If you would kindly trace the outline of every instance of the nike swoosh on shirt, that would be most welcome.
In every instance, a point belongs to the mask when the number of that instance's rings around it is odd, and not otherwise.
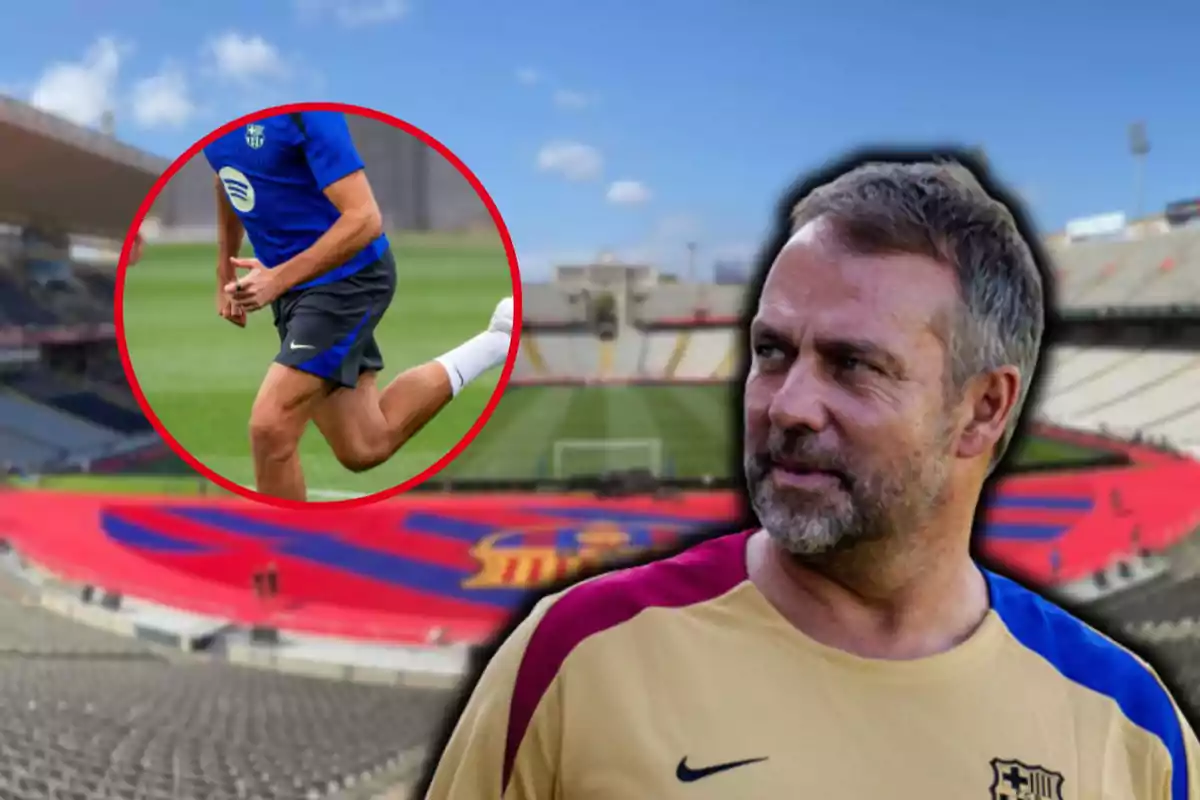
[[[293,342],[288,346],[292,350],[315,349],[315,346],[303,344],[298,344]]]
[[[678,764],[676,772],[677,779],[682,782],[693,782],[726,771],[756,763],[766,761],[767,757],[756,758],[722,763],[700,768],[688,767],[686,755]]]

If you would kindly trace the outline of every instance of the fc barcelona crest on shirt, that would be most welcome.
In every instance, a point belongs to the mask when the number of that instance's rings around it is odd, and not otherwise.
[[[993,759],[991,763],[993,774],[991,793],[992,800],[1063,800],[1062,787],[1064,780],[1063,775],[1040,766],[1032,766],[1016,760],[1000,759]]]
[[[254,149],[258,149],[262,147],[265,141],[264,128],[261,124],[247,124],[245,136],[248,146]]]

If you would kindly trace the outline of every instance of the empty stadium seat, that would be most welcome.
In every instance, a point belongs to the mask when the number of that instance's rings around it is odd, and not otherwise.
[[[0,427],[0,472],[7,467],[14,467],[24,470],[34,470],[63,459],[67,454],[67,450],[42,441],[26,437],[18,430]]]
[[[1121,627],[1134,626],[1147,623],[1174,622],[1187,619],[1200,620],[1200,578],[1180,580],[1167,574],[1146,583],[1119,592],[1092,605],[1093,610],[1103,618],[1112,621]]]
[[[1068,308],[1131,307],[1200,303],[1200,271],[1197,267],[1197,258],[1200,254],[1200,231],[1195,227],[1184,227],[1157,235],[1114,242],[1108,241],[1085,242],[1053,249],[1052,256],[1059,270],[1059,301]]]
[[[45,308],[32,296],[27,292],[25,286],[13,276],[0,269],[0,313],[17,325],[36,327],[43,327],[55,324],[58,320],[55,314]]]
[[[34,372],[24,372],[8,381],[9,386],[27,396],[72,415],[103,427],[127,434],[143,433],[152,429],[142,413],[130,405],[121,405],[102,396],[97,392],[82,387],[77,383],[69,382],[46,371],[42,370]]]
[[[17,432],[30,439],[63,450],[77,452],[103,452],[121,440],[121,435],[31,400],[0,387],[0,427],[12,432]]]
[[[201,660],[165,657],[133,641],[95,630],[22,603],[6,585],[0,593],[0,758],[0,797],[94,800],[172,800],[182,798],[308,800],[344,788],[394,762],[396,757],[428,742],[452,698],[448,692],[373,686],[298,677]]]
[[[1126,436],[1138,431],[1148,436],[1167,438],[1183,446],[1200,443],[1200,354],[1118,348],[1059,348],[1052,352],[1047,381],[1041,392],[1037,412],[1043,419],[1066,426],[1099,431],[1103,429]]]
[[[700,311],[707,319],[734,319],[740,316],[745,296],[745,288],[740,286],[723,286],[699,284],[665,284],[654,287],[636,306],[635,319],[639,324],[680,324],[697,318]]]

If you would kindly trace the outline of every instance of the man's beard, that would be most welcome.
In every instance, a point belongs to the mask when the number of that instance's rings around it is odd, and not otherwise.
[[[816,557],[852,549],[862,543],[893,540],[920,523],[944,498],[948,474],[948,430],[930,442],[879,470],[858,466],[836,452],[821,451],[812,434],[788,432],[771,429],[765,453],[746,454],[745,469],[751,503],[762,526],[785,550],[797,557]],[[773,482],[769,474],[778,462],[828,473],[837,479],[837,486],[822,491],[795,488]]]

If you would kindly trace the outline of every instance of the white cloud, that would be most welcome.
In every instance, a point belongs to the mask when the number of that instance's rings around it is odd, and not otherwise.
[[[531,86],[539,83],[541,79],[541,75],[538,70],[529,67],[521,68],[516,71],[516,78],[518,82],[524,85]]]
[[[603,169],[603,157],[597,148],[577,142],[560,141],[549,143],[542,147],[537,156],[537,166],[540,171],[556,173],[571,181],[588,181],[598,179]]]
[[[234,82],[249,83],[265,78],[277,78],[287,76],[288,70],[277,48],[260,36],[243,35],[237,32],[231,31],[209,40],[206,47],[218,75]]]
[[[296,0],[296,6],[302,17],[313,21],[329,15],[345,28],[354,28],[384,24],[398,20],[406,16],[410,10],[410,3],[406,0]]]
[[[116,88],[123,48],[111,37],[100,37],[87,51],[81,60],[72,62],[57,62],[46,68],[36,83],[30,95],[30,101],[33,106],[86,126],[98,125],[106,112],[114,109],[116,101]]]
[[[186,77],[180,69],[168,65],[160,73],[138,81],[132,89],[132,108],[134,118],[138,125],[145,128],[168,127],[178,127],[187,123],[195,113],[196,107],[191,98]]]
[[[607,200],[611,203],[621,205],[638,205],[646,202],[651,198],[651,193],[648,187],[640,181],[632,180],[618,180],[611,184],[607,192]]]
[[[557,89],[553,95],[553,101],[556,106],[562,109],[571,110],[580,110],[594,104],[595,98],[590,95],[576,91],[564,89]]]

